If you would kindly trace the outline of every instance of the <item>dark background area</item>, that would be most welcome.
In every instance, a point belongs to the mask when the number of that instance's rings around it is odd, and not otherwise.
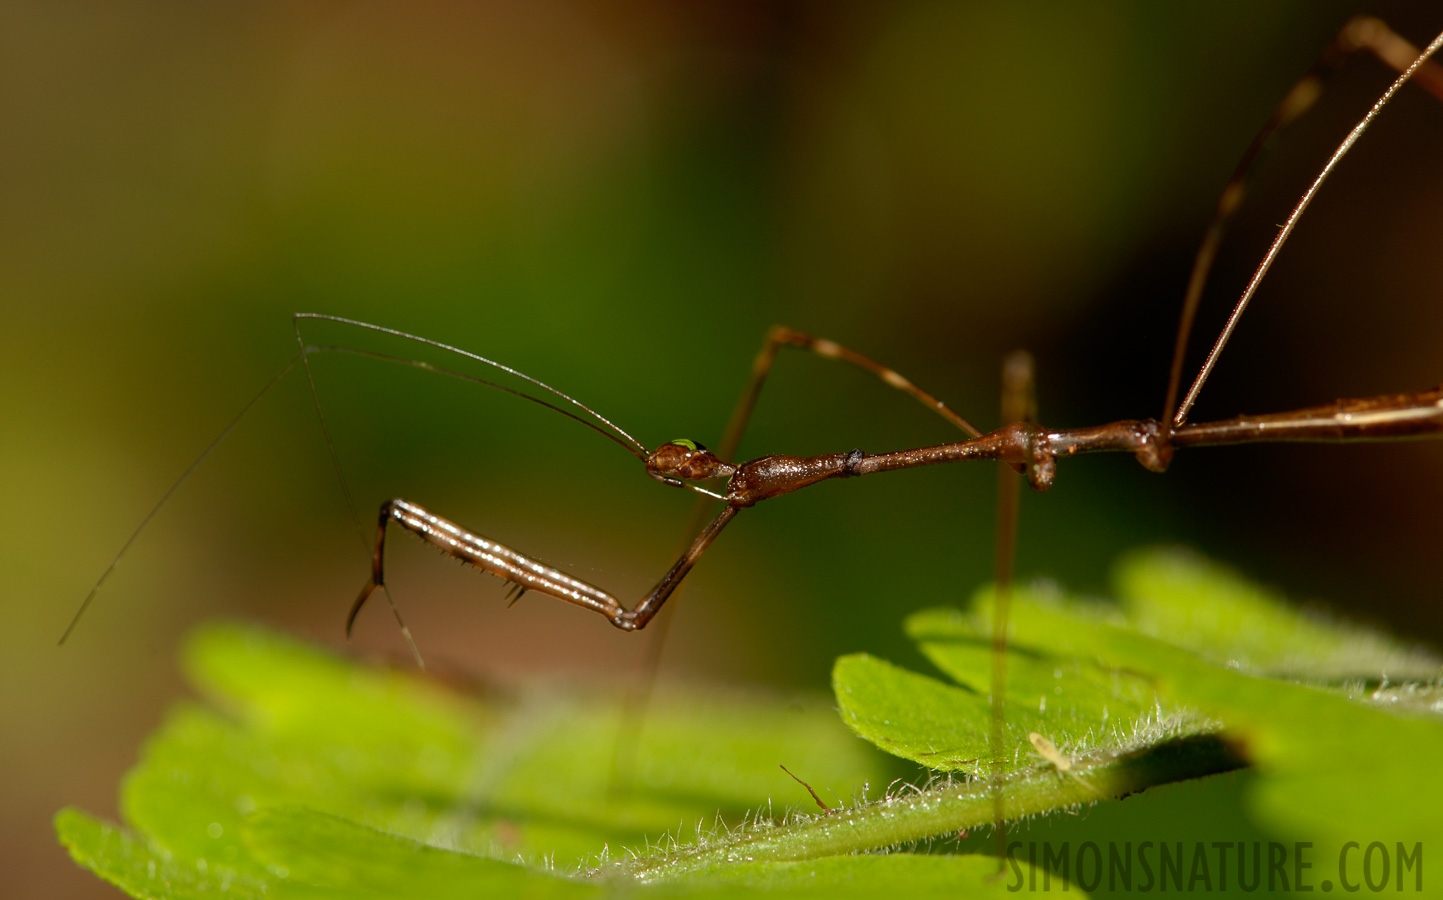
[[[651,445],[682,435],[715,444],[767,327],[779,322],[827,336],[894,366],[986,428],[997,424],[998,367],[1006,351],[1025,346],[1038,358],[1041,421],[1063,427],[1158,414],[1186,270],[1218,193],[1257,128],[1350,13],[1371,10],[1422,45],[1443,23],[1428,3],[824,3],[772,4],[572,3],[6,4],[0,7],[1,196],[0,463],[5,488],[4,815],[0,820],[8,892],[18,896],[106,896],[106,888],[68,863],[47,818],[66,802],[114,815],[115,784],[166,705],[182,694],[173,659],[180,634],[204,618],[243,615],[340,647],[344,612],[367,573],[359,539],[380,500],[401,495],[630,598],[640,597],[673,560],[690,500],[645,478],[637,461],[557,415],[463,383],[347,357],[316,359],[316,379],[365,525],[351,523],[301,378],[288,378],[214,455],[138,541],[69,646],[53,646],[75,606],[165,487],[295,351],[290,313],[324,311],[415,332],[477,351],[575,394]],[[1443,635],[1437,556],[1443,444],[1260,447],[1183,452],[1161,478],[1120,457],[1066,461],[1052,492],[1025,497],[1018,572],[1101,594],[1112,559],[1138,544],[1187,543],[1292,594],[1437,644]],[[964,599],[991,574],[994,468],[971,464],[830,484],[746,512],[697,568],[679,605],[661,676],[827,690],[830,659],[855,649],[916,663],[898,628],[908,611]],[[1406,88],[1323,191],[1269,277],[1194,413],[1199,421],[1438,385],[1443,314],[1443,106]],[[500,581],[474,576],[400,535],[391,550],[392,586],[433,666],[511,684],[538,677],[631,679],[648,640],[535,594],[506,611]],[[947,425],[864,374],[794,353],[782,357],[741,454],[897,449],[951,439]],[[1393,76],[1370,58],[1356,60],[1271,158],[1219,259],[1190,369],[1302,189]],[[363,613],[349,651],[383,658],[405,650],[380,606]],[[337,327],[312,327],[307,338],[397,352],[401,346]]]

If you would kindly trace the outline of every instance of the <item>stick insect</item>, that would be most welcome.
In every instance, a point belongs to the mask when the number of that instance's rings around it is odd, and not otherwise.
[[[1344,400],[1310,408],[1201,423],[1190,422],[1187,416],[1264,276],[1323,182],[1400,87],[1413,78],[1443,99],[1443,70],[1427,60],[1443,43],[1442,34],[1421,54],[1374,19],[1351,22],[1319,67],[1336,66],[1335,54],[1365,47],[1402,70],[1400,76],[1340,146],[1282,226],[1185,395],[1178,401],[1185,350],[1206,279],[1227,222],[1241,201],[1248,171],[1269,136],[1296,118],[1311,102],[1320,73],[1309,74],[1287,97],[1250,150],[1224,192],[1197,259],[1185,298],[1162,418],[1117,421],[1096,426],[1053,430],[1030,421],[1031,363],[1022,355],[1007,361],[1003,426],[985,434],[940,400],[898,372],[833,341],[781,326],[771,330],[754,362],[752,374],[716,452],[686,437],[669,441],[651,450],[584,404],[539,381],[522,376],[592,418],[588,425],[638,457],[650,478],[724,504],[650,592],[629,608],[616,596],[403,499],[388,500],[380,509],[370,576],[349,612],[348,628],[375,589],[385,587],[384,554],[388,525],[396,524],[462,562],[511,582],[518,591],[536,591],[596,612],[619,630],[643,630],[719,535],[743,510],[821,482],[965,460],[995,460],[1021,473],[1035,491],[1052,486],[1060,460],[1091,453],[1128,452],[1147,470],[1162,473],[1177,449],[1263,442],[1352,442],[1426,437],[1443,433],[1443,388]],[[782,347],[794,347],[860,367],[929,408],[968,436],[965,440],[879,454],[853,450],[806,457],[775,455],[729,463],[776,357]],[[327,319],[427,343],[509,371],[506,367],[445,345],[368,324],[316,314],[300,314],[296,320]],[[313,350],[302,343],[301,362]]]
[[[1250,300],[1319,187],[1395,93],[1411,79],[1443,99],[1443,73],[1427,59],[1443,42],[1442,34],[1421,54],[1374,20],[1357,20],[1346,27],[1329,55],[1292,90],[1247,153],[1223,193],[1197,257],[1187,289],[1161,416],[1072,429],[1049,429],[1032,420],[1032,367],[1025,356],[1008,359],[1002,428],[984,433],[933,395],[894,370],[835,342],[784,327],[773,328],[756,358],[750,380],[714,452],[690,439],[673,439],[651,450],[588,406],[535,379],[458,348],[373,325],[316,314],[297,315],[298,357],[277,381],[299,362],[309,374],[309,357],[318,352],[353,352],[400,364],[441,371],[429,363],[348,348],[306,344],[299,327],[308,320],[327,319],[420,342],[504,370],[557,397],[558,404],[521,393],[592,428],[637,457],[653,480],[701,495],[704,510],[722,504],[651,591],[630,607],[615,595],[402,499],[390,500],[379,508],[369,574],[346,617],[347,632],[376,588],[386,591],[385,546],[389,526],[396,524],[462,562],[511,582],[517,592],[536,591],[598,613],[617,629],[644,630],[718,536],[744,509],[821,482],[965,460],[991,460],[1002,464],[1003,489],[998,518],[997,567],[999,584],[1009,582],[1019,474],[1037,491],[1054,483],[1059,460],[1090,453],[1128,452],[1150,471],[1163,472],[1179,448],[1282,441],[1342,442],[1435,436],[1443,432],[1443,388],[1353,399],[1287,412],[1193,424],[1187,417]],[[1268,139],[1296,119],[1311,103],[1323,71],[1358,49],[1368,49],[1400,73],[1397,79],[1337,151],[1292,212],[1257,269],[1202,368],[1184,394],[1182,374],[1191,328],[1223,233],[1243,197],[1248,174]],[[925,447],[880,453],[852,450],[807,457],[772,455],[741,462],[731,461],[777,354],[788,346],[859,367],[923,404],[966,435],[965,439]],[[1005,607],[999,604],[994,630],[994,758],[999,756],[1006,631]],[[62,641],[69,636],[116,565],[113,561],[77,612]],[[462,373],[449,373],[504,390],[512,390]]]

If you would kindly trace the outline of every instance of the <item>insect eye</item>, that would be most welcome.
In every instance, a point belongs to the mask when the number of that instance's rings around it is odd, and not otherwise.
[[[707,448],[702,444],[696,442],[689,439],[681,438],[668,442],[673,445],[679,446],[692,451],[699,451],[706,452]]]

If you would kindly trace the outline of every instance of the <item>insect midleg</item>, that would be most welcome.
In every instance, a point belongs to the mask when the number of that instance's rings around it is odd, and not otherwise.
[[[748,380],[730,415],[716,453],[721,459],[734,460],[754,408],[780,350],[785,346],[808,350],[824,358],[844,361],[875,375],[887,384],[907,394],[971,437],[978,437],[981,432],[942,401],[893,369],[838,343],[782,325],[774,325],[768,332],[754,360]],[[639,718],[660,665],[670,627],[670,618],[662,618],[655,628],[638,676],[639,688],[631,703],[633,709],[627,714],[634,719]],[[700,532],[711,513],[712,505],[704,496],[696,501],[688,518],[684,533],[689,542]],[[628,730],[637,730],[634,723]]]
[[[872,373],[889,385],[906,393],[973,438],[982,433],[940,400],[891,368],[838,343],[784,326],[778,325],[770,329],[754,361],[750,378],[731,415],[718,448],[718,455],[727,460],[734,457],[757,400],[780,349],[787,346],[808,350],[824,358],[841,360]]]
[[[841,360],[874,374],[889,385],[906,393],[973,438],[982,433],[940,400],[891,368],[838,343],[782,325],[775,325],[768,331],[754,360],[748,380],[730,415],[716,453],[724,460],[734,460],[760,394],[769,376],[778,353],[784,346],[808,350],[824,358]],[[671,618],[661,618],[655,626],[637,677],[637,686],[629,696],[623,732],[613,764],[619,782],[625,781],[622,746],[638,731],[667,641]],[[699,497],[691,510],[684,530],[685,540],[690,541],[700,532],[711,514],[712,504],[704,497]]]
[[[939,399],[893,369],[838,343],[782,325],[776,325],[769,330],[754,360],[749,378],[730,416],[716,454],[723,459],[734,460],[752,413],[780,349],[788,346],[810,351],[824,358],[845,361],[873,374],[889,385],[908,394],[971,437],[978,437],[981,432]],[[711,507],[706,498],[699,498],[690,514],[685,531],[688,540],[698,533],[707,520]],[[663,624],[660,633],[653,640],[649,658],[643,668],[653,674],[664,646],[667,625]]]
[[[730,416],[716,454],[724,460],[734,460],[752,413],[780,349],[788,346],[810,351],[824,358],[844,361],[875,375],[887,384],[907,394],[970,436],[979,437],[981,432],[939,399],[896,371],[841,344],[782,325],[776,325],[769,330],[754,360],[749,378]],[[698,499],[689,517],[684,534],[689,541],[700,531],[710,514],[711,505],[705,497]],[[664,624],[660,633],[654,640],[650,659],[644,667],[649,671],[654,671],[664,643],[666,631]]]

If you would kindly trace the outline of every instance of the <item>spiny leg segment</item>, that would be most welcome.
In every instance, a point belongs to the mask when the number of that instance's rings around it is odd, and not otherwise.
[[[632,610],[627,610],[614,595],[504,545],[475,534],[408,501],[396,498],[381,505],[373,554],[371,577],[361,590],[347,618],[346,630],[349,636],[357,614],[376,588],[385,589],[384,554],[387,527],[393,521],[457,560],[508,581],[523,591],[536,591],[599,613],[619,629],[630,631],[644,628],[722,529],[730,522],[740,507],[728,504],[641,602]]]

